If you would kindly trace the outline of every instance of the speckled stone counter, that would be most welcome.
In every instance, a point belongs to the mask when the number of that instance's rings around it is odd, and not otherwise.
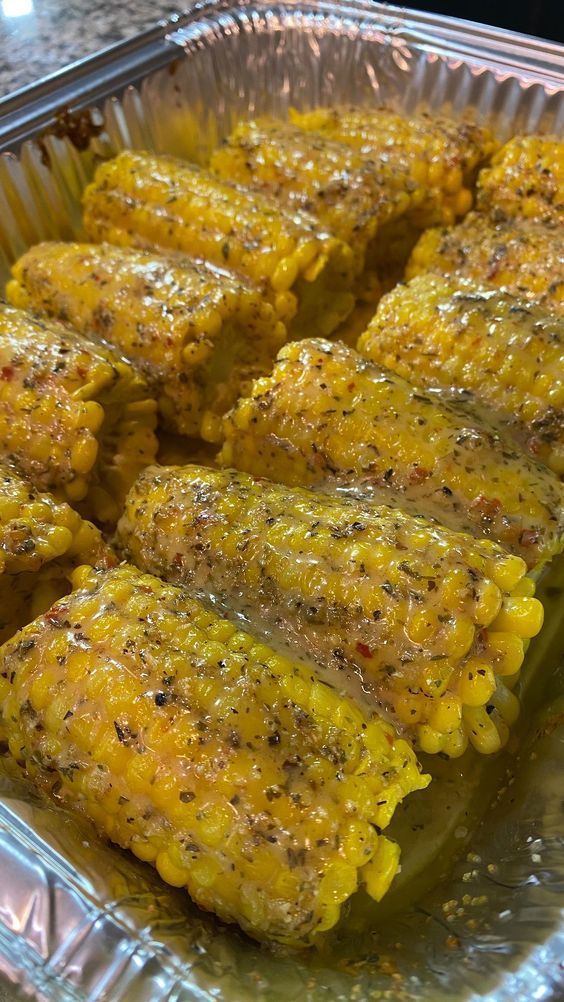
[[[128,3],[104,0],[0,0],[0,98],[71,63],[149,27],[176,10],[186,9],[190,4],[186,2],[176,5],[170,0],[132,0]]]

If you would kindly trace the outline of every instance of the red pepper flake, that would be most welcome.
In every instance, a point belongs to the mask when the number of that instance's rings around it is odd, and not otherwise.
[[[46,612],[44,617],[47,623],[55,626],[59,625],[62,618],[66,611],[63,607],[56,605]]]
[[[424,468],[419,466],[415,466],[409,474],[409,479],[411,483],[416,484],[421,482],[426,479],[431,475],[430,471]]]
[[[488,519],[490,520],[496,517],[502,507],[501,502],[495,498],[489,498],[483,495],[479,495],[471,502],[471,508],[477,510],[482,518]]]
[[[347,386],[347,389],[350,393],[355,387],[355,382],[350,382]]]
[[[393,746],[394,742],[394,737],[391,733],[386,732],[385,736],[390,746]]]
[[[541,537],[541,534],[539,530],[529,529],[524,529],[521,533],[519,537],[519,541],[522,546],[536,545]]]
[[[2,380],[7,381],[11,381],[14,377],[14,368],[11,366],[3,366],[0,371],[0,376]]]
[[[370,647],[364,643],[359,641],[356,645],[356,651],[366,658],[370,659],[374,656]]]
[[[82,379],[86,379],[86,378],[88,374],[87,370],[84,366],[80,365],[77,365],[77,375]]]
[[[111,552],[101,553],[99,558],[95,562],[96,569],[108,569],[116,567],[119,563],[117,556]]]

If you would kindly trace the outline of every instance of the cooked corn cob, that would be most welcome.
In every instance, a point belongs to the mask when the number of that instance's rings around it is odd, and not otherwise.
[[[398,161],[382,169],[379,163],[358,151],[318,134],[307,134],[300,128],[278,120],[266,118],[239,124],[227,141],[211,156],[210,167],[220,178],[228,178],[266,192],[294,210],[301,210],[313,213],[328,230],[354,248],[357,272],[378,262],[378,245],[382,239],[387,256],[392,254],[391,242],[395,239],[394,226],[398,224],[401,244],[403,240],[402,217],[421,203],[426,190],[411,177],[405,165]],[[380,237],[385,225],[385,235]]]
[[[477,204],[479,209],[490,212],[494,219],[499,220],[506,218],[542,219],[557,222],[561,225],[564,221],[564,139],[555,135],[521,135],[513,138],[496,153],[489,168],[479,174]]]
[[[117,562],[110,548],[104,542],[98,529],[83,519],[65,503],[56,501],[51,495],[39,492],[15,470],[0,464],[0,642],[8,639],[23,625],[46,610],[58,598],[70,589],[70,575],[75,565],[89,563],[97,567],[108,567]]]
[[[82,502],[81,509],[103,522],[115,520],[126,493],[139,471],[155,458],[157,443],[154,433],[156,403],[149,397],[145,381],[132,366],[107,346],[93,344],[61,324],[42,321],[21,310],[0,303],[0,457],[13,459],[38,489],[51,489],[73,502]]]
[[[228,274],[184,258],[168,258],[142,251],[105,245],[50,242],[34,246],[16,262],[6,295],[17,305],[69,322],[84,335],[93,333],[112,343],[140,368],[156,394],[165,427],[177,433],[213,439],[221,415],[235,402],[246,382],[268,370],[277,351],[286,339],[286,329],[257,290]]]
[[[341,905],[362,883],[375,898],[383,896],[397,868],[398,847],[380,835],[404,795],[428,785],[409,746],[381,719],[372,719],[301,665],[290,662],[175,588],[126,565],[103,574],[80,568],[74,579],[79,588],[3,647],[0,653],[0,731],[15,758],[45,791],[86,814],[103,834],[155,866],[165,882],[187,889],[198,905],[240,925],[253,936],[299,946],[309,943],[337,922]]]
[[[491,427],[476,422],[450,404],[424,394],[392,372],[367,361],[344,345],[314,339],[285,345],[271,375],[255,381],[251,396],[240,401],[224,420],[225,441],[219,457],[219,463],[292,485],[356,486],[358,492],[429,517],[460,531],[489,537],[525,559],[529,568],[545,561],[561,550],[564,543],[563,487],[549,470],[519,452]]]
[[[444,386],[469,391],[496,411],[517,433],[531,451],[558,474],[564,474],[564,320],[547,315],[542,308],[497,291],[485,291],[476,286],[430,273],[419,276],[406,285],[399,285],[381,300],[375,315],[357,344],[359,352],[374,361],[392,369],[404,378],[429,386]]]
[[[353,279],[353,256],[349,247],[321,230],[314,219],[303,214],[283,212],[277,203],[228,182],[224,182],[195,166],[170,158],[142,152],[124,151],[116,158],[100,165],[84,196],[84,223],[91,239],[122,245],[157,246],[183,252],[245,275],[271,298],[277,313],[293,337],[303,336],[315,326],[326,334],[331,333],[346,317],[354,305],[354,298],[350,290]]]
[[[405,174],[415,186],[425,188],[425,196],[409,218],[415,231],[434,225],[449,225],[468,211],[472,204],[472,191],[479,166],[488,160],[497,145],[489,129],[468,121],[457,122],[447,118],[424,113],[411,117],[404,117],[387,108],[345,107],[319,108],[303,113],[292,110],[290,116],[293,123],[303,129],[319,133],[357,149],[373,159],[384,176],[396,177]]]
[[[561,226],[530,220],[511,220],[494,224],[485,214],[470,213],[462,223],[450,229],[432,229],[423,234],[414,249],[406,270],[407,279],[428,271],[470,279],[477,284],[500,288],[518,297],[542,304],[547,311],[561,316],[564,311],[564,234]]]
[[[503,678],[516,679],[524,654],[523,641],[537,634],[542,624],[542,608],[521,558],[510,555],[495,544],[441,528],[387,506],[378,507],[258,480],[243,473],[190,466],[146,469],[131,490],[117,532],[126,556],[142,568],[173,582],[199,588],[206,595],[247,616],[260,610],[292,644],[298,639],[334,685],[346,666],[361,672],[366,692],[416,739],[422,751],[462,755],[470,739],[481,752],[496,752],[506,739],[519,705]]]

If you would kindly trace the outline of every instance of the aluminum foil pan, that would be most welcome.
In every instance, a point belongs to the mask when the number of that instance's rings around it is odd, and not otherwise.
[[[492,760],[470,755],[451,764],[434,757],[434,796],[413,794],[394,820],[394,835],[406,844],[398,886],[380,906],[357,895],[343,921],[321,950],[300,956],[268,951],[198,911],[181,892],[165,887],[148,867],[97,839],[90,826],[41,801],[0,763],[0,971],[21,997],[61,1002],[68,1000],[278,1002],[341,1002],[390,999],[405,1002],[559,1000],[564,998],[564,711],[563,623],[564,564],[561,560],[540,585],[547,614],[544,632],[530,646],[523,684],[525,713],[506,753]],[[192,11],[0,102],[0,256],[1,281],[15,258],[36,240],[80,235],[80,195],[98,159],[127,146],[151,148],[201,160],[241,116],[344,101],[387,101],[401,110],[427,108],[459,115],[468,109],[491,122],[501,138],[517,131],[561,131],[564,123],[564,47],[507,32],[372,3],[290,2],[218,2],[197,4]]]

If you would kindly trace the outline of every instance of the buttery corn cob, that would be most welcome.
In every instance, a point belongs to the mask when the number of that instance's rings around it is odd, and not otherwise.
[[[359,150],[373,159],[382,173],[392,179],[403,172],[414,184],[425,188],[425,197],[409,217],[415,231],[434,225],[449,225],[468,211],[472,204],[472,191],[480,164],[487,162],[497,145],[489,129],[468,121],[457,122],[448,118],[424,113],[411,117],[404,117],[385,107],[342,107],[319,108],[303,113],[292,110],[290,114],[291,121],[300,128],[319,133]]]
[[[359,352],[374,361],[392,369],[404,378],[429,386],[444,386],[469,391],[496,411],[533,453],[558,474],[564,474],[564,320],[548,315],[542,308],[497,291],[486,291],[476,286],[430,273],[418,276],[406,285],[399,285],[381,300],[375,315],[357,343]]]
[[[395,240],[394,225],[399,225],[399,242],[403,242],[402,217],[421,203],[425,196],[425,189],[412,177],[404,164],[399,161],[382,168],[380,163],[359,151],[315,133],[306,133],[298,127],[275,119],[264,118],[239,124],[229,138],[212,155],[209,166],[220,178],[231,179],[267,193],[292,209],[310,212],[331,232],[354,248],[357,273],[379,262],[378,249],[382,228],[386,226],[382,239],[387,256],[392,254],[391,243]]]
[[[521,558],[512,556],[493,543],[443,529],[384,505],[379,507],[253,479],[250,475],[195,466],[146,469],[132,488],[117,532],[126,556],[142,568],[175,583],[198,587],[205,594],[248,617],[260,609],[265,620],[273,621],[289,643],[300,642],[334,685],[347,665],[359,672],[373,700],[417,741],[422,751],[462,755],[470,739],[481,752],[496,752],[505,741],[519,706],[503,678],[515,680],[524,656],[524,642],[541,630],[543,612]]]
[[[376,899],[384,894],[397,868],[398,847],[380,834],[405,794],[428,785],[409,746],[381,719],[372,719],[305,668],[281,656],[193,600],[184,592],[126,565],[104,574],[81,568],[74,577],[78,588],[0,650],[0,731],[15,758],[42,789],[87,815],[102,833],[156,867],[164,881],[187,890],[198,905],[240,925],[252,936],[303,947],[337,922],[341,905],[362,883]]]
[[[499,288],[517,297],[541,304],[548,311],[561,316],[564,311],[564,234],[561,226],[532,220],[511,220],[495,223],[487,215],[473,212],[458,226],[448,229],[432,229],[423,234],[416,245],[406,268],[406,278],[411,278],[423,272],[432,271],[442,275],[451,275],[471,280],[476,284]]]
[[[347,486],[355,492],[437,520],[450,528],[490,538],[526,560],[528,568],[547,561],[564,545],[564,488],[550,471],[523,454],[490,426],[476,422],[452,405],[418,390],[391,371],[378,367],[342,344],[315,339],[285,345],[271,375],[257,380],[249,397],[241,399],[224,420],[225,441],[219,456],[219,463],[292,485],[325,485],[325,489]]]
[[[277,351],[286,339],[286,330],[260,292],[231,275],[184,258],[168,258],[142,251],[105,245],[50,242],[34,246],[15,263],[6,295],[13,303],[68,322],[85,335],[94,333],[112,343],[139,367],[156,394],[165,427],[177,433],[213,439],[221,416],[235,401],[246,382],[268,370]]]
[[[537,219],[558,222],[561,226],[564,221],[564,139],[555,135],[523,135],[514,137],[496,153],[489,168],[482,170],[478,179],[477,205],[479,209],[490,212],[494,219],[514,218]]]
[[[165,248],[183,252],[244,275],[270,297],[279,316],[293,337],[303,336],[313,326],[328,335],[344,320],[354,305],[354,298],[350,290],[353,279],[353,256],[349,247],[322,231],[314,219],[303,214],[282,212],[279,203],[218,178],[195,166],[171,158],[143,152],[124,151],[115,158],[100,165],[84,196],[84,224],[91,239],[122,245]]]
[[[108,567],[117,562],[111,550],[104,542],[98,529],[83,519],[65,503],[57,501],[49,494],[39,492],[15,470],[0,464],[0,641],[4,642],[23,625],[47,609],[58,598],[70,589],[69,579],[73,568],[78,564],[89,563],[97,567]]]
[[[157,443],[154,433],[156,403],[149,396],[145,381],[132,365],[106,345],[95,345],[62,324],[40,320],[23,311],[0,303],[0,457],[13,459],[38,489],[50,489],[72,502],[81,502],[81,510],[103,522],[115,520],[124,497],[138,472],[155,458]]]

